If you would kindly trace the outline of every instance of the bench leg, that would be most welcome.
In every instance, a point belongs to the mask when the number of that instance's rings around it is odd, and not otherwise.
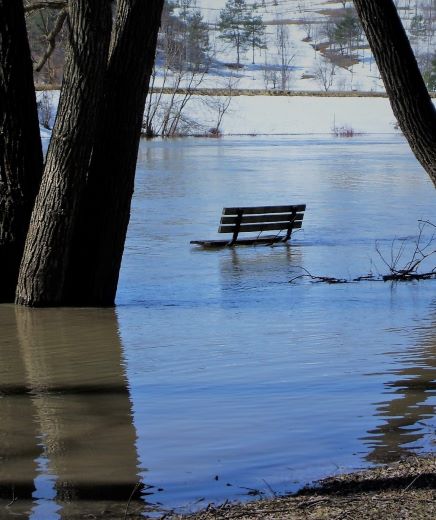
[[[290,240],[293,228],[293,223],[294,223],[296,218],[296,214],[295,209],[292,213],[290,220],[289,227],[287,231],[287,233],[283,241],[286,242]]]
[[[234,245],[236,243],[237,239],[240,229],[243,213],[243,209],[238,209],[237,214],[237,219],[235,225],[235,230],[233,234],[232,240],[229,242],[228,246],[230,247]]]

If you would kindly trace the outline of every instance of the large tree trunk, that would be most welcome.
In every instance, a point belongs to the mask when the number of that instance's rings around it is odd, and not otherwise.
[[[81,220],[76,229],[68,277],[67,303],[76,305],[109,306],[114,304],[121,262],[130,214],[130,207],[134,186],[134,179],[144,108],[155,55],[157,37],[164,0],[119,0],[106,81],[105,95],[100,109],[96,140],[89,172],[89,177],[81,213]]]
[[[0,302],[12,302],[14,298],[19,268],[32,209],[41,178],[43,166],[43,157],[40,138],[34,86],[32,65],[25,23],[23,5],[21,1],[0,0],[0,270],[1,274],[0,293]]]
[[[402,24],[393,0],[353,0],[382,77],[396,118],[415,155],[436,185],[436,111],[427,90],[418,67],[413,51]]]
[[[69,256],[70,244],[77,215],[78,202],[85,186],[95,133],[97,108],[107,63],[111,23],[111,8],[109,0],[70,0],[69,7],[70,36],[61,94],[57,116],[49,148],[41,186],[35,203],[20,270],[16,296],[16,303],[34,306],[58,305],[63,303],[65,274]]]

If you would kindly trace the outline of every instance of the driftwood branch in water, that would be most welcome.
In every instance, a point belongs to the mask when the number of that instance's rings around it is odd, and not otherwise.
[[[376,275],[372,273],[351,279],[335,278],[336,277],[314,275],[304,268],[300,267],[303,273],[292,278],[288,283],[292,283],[299,279],[308,278],[313,283],[339,284],[366,281],[393,281],[397,282],[406,281],[415,281],[432,279],[436,278],[436,266],[431,271],[421,272],[417,271],[423,262],[436,253],[434,246],[436,241],[436,232],[433,232],[429,238],[424,239],[424,230],[429,227],[436,228],[436,225],[427,220],[419,220],[419,230],[418,235],[412,242],[414,248],[410,258],[405,263],[403,259],[408,240],[399,240],[399,246],[395,247],[398,241],[393,240],[390,253],[390,259],[386,259],[380,250],[378,244],[376,244],[376,250],[382,262],[388,269],[390,273],[383,275]]]
[[[429,272],[419,273],[418,270],[421,264],[436,253],[436,249],[434,249],[435,239],[435,232],[433,232],[429,238],[425,240],[423,234],[425,229],[429,227],[436,228],[434,224],[426,220],[419,220],[418,223],[419,230],[417,238],[413,241],[414,245],[414,249],[411,258],[402,264],[405,248],[408,241],[402,240],[399,247],[395,250],[395,240],[392,244],[391,249],[391,257],[389,261],[385,258],[376,243],[376,250],[380,258],[391,272],[381,278],[385,281],[401,281],[427,279],[432,278],[436,275],[435,268]]]
[[[321,276],[313,275],[306,269],[304,267],[300,267],[305,273],[297,276],[296,276],[289,281],[289,283],[293,283],[295,281],[299,279],[305,278],[309,278],[313,283],[324,283],[331,284],[348,283],[350,280],[336,278],[334,277]]]
[[[322,276],[314,275],[302,268],[306,273],[294,277],[288,282],[293,284],[296,280],[304,278],[309,278],[312,283],[342,284],[359,282],[364,281],[381,281],[385,282],[390,281],[415,281],[431,279],[436,279],[436,268],[432,271],[424,273],[400,273],[378,276],[373,274],[363,275],[355,278],[349,279],[338,278],[326,276]]]

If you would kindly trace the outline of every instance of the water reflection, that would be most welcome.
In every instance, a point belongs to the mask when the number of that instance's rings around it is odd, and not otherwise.
[[[374,429],[370,430],[363,440],[372,450],[366,455],[367,460],[377,463],[388,463],[415,454],[417,446],[429,436],[430,428],[428,421],[434,417],[436,409],[435,403],[436,389],[436,318],[428,329],[421,329],[422,339],[421,345],[410,352],[403,355],[402,368],[391,372],[397,377],[393,380],[386,383],[386,393],[390,396],[389,400],[377,403],[377,416],[386,420]]]
[[[0,419],[0,499],[12,500],[15,495],[24,499],[30,498],[35,490],[34,480],[37,474],[37,458],[42,454],[37,439],[37,428],[33,418],[34,410],[32,401],[28,394],[26,369],[21,356],[17,349],[18,341],[14,310],[13,306],[1,306],[1,322],[2,338],[0,352]]]
[[[232,248],[224,250],[224,253],[220,259],[220,264],[221,286],[223,291],[228,289],[234,291],[251,287],[260,287],[279,283],[288,282],[298,268],[302,263],[303,252],[301,248],[292,244],[280,244],[275,246],[260,246],[253,248]]]
[[[69,518],[72,509],[77,508],[73,501],[105,501],[126,503],[139,479],[135,429],[132,423],[131,405],[124,369],[116,316],[112,310],[49,309],[37,310],[2,305],[0,312],[0,322],[9,326],[15,321],[17,342],[9,341],[3,343],[0,352],[2,395],[0,401],[2,424],[2,437],[7,437],[1,444],[1,458],[7,462],[1,465],[0,481],[3,497],[11,498],[13,488],[20,499],[34,497],[37,506],[38,499],[54,498],[61,507],[60,518]]]

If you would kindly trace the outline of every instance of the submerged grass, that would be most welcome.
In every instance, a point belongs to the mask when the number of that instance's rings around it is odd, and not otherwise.
[[[210,506],[203,511],[190,515],[166,514],[166,520],[218,520],[223,519],[258,520],[294,520],[311,519],[318,520],[352,519],[373,520],[432,519],[436,518],[436,456],[430,455],[425,457],[412,457],[397,463],[364,471],[332,477],[320,481],[318,486],[305,488],[295,495],[278,497],[242,504],[227,504],[217,507]]]

